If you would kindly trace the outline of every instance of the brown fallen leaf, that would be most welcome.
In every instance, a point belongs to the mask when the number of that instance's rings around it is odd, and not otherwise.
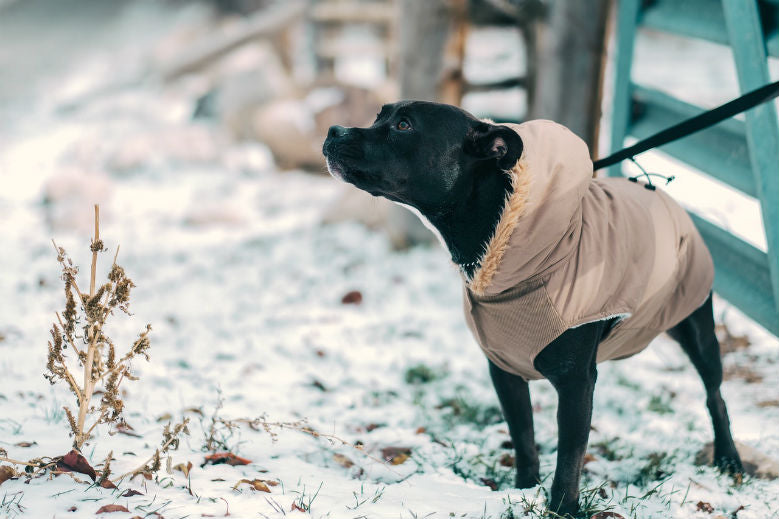
[[[121,497],[130,497],[138,495],[144,495],[144,494],[136,490],[132,489],[128,489],[123,494],[122,492]]]
[[[193,465],[192,462],[187,462],[186,466],[182,463],[177,464],[173,466],[173,470],[179,471],[183,473],[185,477],[188,477]]]
[[[117,488],[115,484],[107,478],[100,480],[99,484],[102,488],[111,489]]]
[[[3,465],[5,466],[0,466],[0,486],[7,480],[12,478],[16,475],[15,471],[12,467]]]
[[[328,391],[325,385],[320,381],[316,379],[315,379],[309,384],[313,387],[323,392],[327,392]]]
[[[73,512],[77,511],[77,507],[76,506],[72,506],[66,510],[69,512]]]
[[[492,491],[496,491],[498,490],[498,486],[496,482],[493,479],[489,478],[480,478],[480,480],[484,485],[489,487]]]
[[[597,460],[597,457],[590,453],[586,453],[583,459],[583,465],[587,465],[589,463]]]
[[[130,512],[127,508],[122,505],[114,504],[105,505],[97,510],[96,514],[106,513],[121,512]]]
[[[114,434],[117,433],[132,437],[138,438],[142,438],[142,436],[134,431],[134,428],[125,422],[121,422],[115,426]]]
[[[232,487],[234,491],[242,484],[247,484],[256,491],[260,491],[270,493],[271,491],[269,486],[277,486],[278,482],[270,480],[255,479],[251,480],[247,479],[241,479]]]
[[[290,509],[292,511],[296,511],[294,510],[300,511],[305,513],[305,510],[298,505],[297,503],[293,502]]]
[[[415,434],[423,434],[427,431],[426,427],[421,426],[416,429]]]
[[[616,512],[608,511],[602,511],[594,514],[590,516],[590,519],[610,519],[608,518],[617,519],[624,519],[624,517]]]
[[[97,477],[96,471],[91,466],[83,455],[74,449],[60,459],[57,463],[57,469],[67,472],[71,471],[81,473],[89,476],[94,481],[96,481]]]
[[[760,373],[748,366],[740,365],[734,365],[732,366],[726,366],[723,371],[723,376],[724,380],[741,379],[750,384],[754,384],[762,382],[764,377]]]
[[[765,400],[757,403],[757,406],[762,408],[775,407],[779,407],[779,400]]]
[[[23,441],[15,444],[16,447],[28,448],[38,444],[34,440],[33,442]]]
[[[723,322],[720,324],[715,325],[715,331],[717,335],[720,346],[720,350],[722,355],[744,349],[750,347],[750,339],[745,335],[734,335]]]
[[[410,457],[412,452],[411,448],[407,447],[386,447],[382,449],[382,458],[387,461],[393,465],[398,465],[404,463]]]
[[[214,465],[219,464],[226,464],[234,466],[239,465],[247,465],[253,462],[252,461],[238,456],[230,452],[225,452],[221,453],[216,453],[205,456],[205,461],[204,465],[210,464]]]
[[[169,413],[165,413],[161,415],[155,420],[159,423],[160,422],[170,421],[172,419],[172,415]]]
[[[361,292],[356,290],[347,292],[342,298],[341,301],[342,304],[353,304],[358,305],[362,303],[363,297]]]
[[[714,512],[714,508],[711,504],[707,502],[699,501],[696,505],[696,510],[698,511],[702,511],[710,514]]]
[[[513,467],[515,464],[515,457],[507,453],[504,453],[501,457],[499,461],[500,465],[506,467]]]
[[[334,461],[335,461],[340,465],[345,468],[350,468],[354,466],[354,462],[346,456],[336,452],[333,456]]]

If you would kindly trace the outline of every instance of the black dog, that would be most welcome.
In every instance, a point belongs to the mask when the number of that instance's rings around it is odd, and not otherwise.
[[[481,121],[456,107],[432,103],[407,101],[384,106],[373,125],[367,129],[331,126],[323,151],[332,175],[376,196],[381,196],[414,208],[439,232],[455,263],[461,265],[466,276],[472,273],[500,218],[506,195],[512,189],[508,177],[498,173],[510,169],[523,154],[523,141],[511,128]],[[578,509],[579,482],[590,428],[598,346],[616,322],[612,319],[593,322],[569,329],[546,346],[535,358],[534,366],[557,390],[559,431],[557,464],[551,491],[550,508],[560,514],[574,514]],[[702,378],[707,392],[707,405],[713,422],[715,462],[723,471],[742,472],[741,463],[731,435],[726,407],[720,393],[722,373],[719,345],[715,333],[710,295],[705,303],[667,332],[682,346]],[[516,487],[533,488],[539,481],[539,463],[534,438],[532,409],[527,381],[489,362],[489,371],[502,407],[516,451]]]

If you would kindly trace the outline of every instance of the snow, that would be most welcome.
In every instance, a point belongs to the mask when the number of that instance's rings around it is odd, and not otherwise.
[[[106,48],[47,82],[48,96],[31,95],[25,115],[16,105],[0,106],[10,122],[0,137],[0,316],[0,446],[15,460],[66,454],[71,444],[61,406],[73,404],[70,392],[43,380],[49,325],[64,303],[52,238],[87,272],[92,198],[101,196],[101,235],[110,251],[101,257],[101,277],[120,243],[119,261],[134,281],[130,318],[116,315],[108,332],[121,351],[148,322],[153,326],[150,362],[136,361],[132,368],[141,380],[123,383],[127,421],[141,437],[112,434],[102,425],[83,453],[95,467],[113,450],[115,475],[136,468],[159,445],[166,414],[175,422],[189,416],[191,433],[172,454],[172,464],[193,462],[190,478],[163,470],[155,480],[124,480],[116,491],[75,483],[67,477],[10,480],[0,485],[0,517],[92,517],[101,506],[117,502],[130,510],[116,518],[157,513],[169,518],[229,515],[233,517],[303,516],[291,504],[309,505],[312,517],[487,517],[538,516],[555,465],[556,395],[545,381],[531,384],[543,485],[523,491],[510,488],[514,470],[500,465],[508,436],[482,355],[462,321],[460,280],[441,247],[421,247],[393,252],[386,237],[354,224],[320,225],[321,214],[338,194],[335,179],[298,172],[278,173],[262,143],[229,143],[216,128],[189,120],[189,86],[140,84],[105,95],[76,111],[56,109],[77,85],[97,84],[109,78],[114,56],[140,56],[137,46],[147,46],[193,13],[150,2],[137,2],[107,30]],[[600,365],[589,453],[582,487],[600,508],[610,507],[626,517],[706,518],[695,506],[701,500],[726,517],[738,509],[739,519],[766,518],[779,512],[779,482],[748,478],[739,486],[709,467],[695,466],[695,455],[712,436],[701,382],[679,348],[663,335],[638,357]],[[719,298],[714,309],[734,334],[748,334],[751,346],[724,356],[725,369],[744,365],[764,378],[759,385],[732,377],[722,386],[736,439],[779,459],[779,406],[757,406],[779,395],[778,341]],[[292,429],[276,430],[277,439],[242,422],[232,431],[222,430],[227,448],[253,462],[246,466],[204,465],[206,432],[220,397],[225,402],[218,415],[228,421],[266,416],[269,422],[305,420],[314,430],[343,439],[346,445]],[[400,465],[378,462],[385,447],[411,448],[411,457]],[[255,478],[278,481],[269,494],[235,483]],[[340,298],[352,289],[364,295],[361,305],[343,305]],[[425,383],[407,383],[407,371],[426,372]],[[138,44],[132,37],[137,26],[154,27]],[[501,488],[494,492],[479,479],[492,478]],[[346,456],[355,466],[345,468],[333,455]],[[660,475],[651,461],[665,454]],[[120,497],[130,487],[144,495]]]

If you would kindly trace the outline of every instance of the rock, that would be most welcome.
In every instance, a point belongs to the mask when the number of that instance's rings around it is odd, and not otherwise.
[[[321,141],[316,134],[313,114],[308,108],[303,101],[296,99],[285,99],[270,102],[256,111],[253,117],[252,126],[254,138],[268,146],[280,168],[285,169],[291,169],[302,168],[323,171],[324,167],[324,159],[321,152]]]
[[[734,443],[740,455],[745,472],[749,475],[757,478],[773,480],[779,478],[779,463],[776,459],[772,458],[752,447],[737,441]],[[709,442],[699,452],[696,456],[695,461],[696,465],[711,465],[713,461],[713,443]]]
[[[272,101],[258,108],[252,115],[252,137],[257,140],[266,144],[271,150],[279,166],[283,169],[292,169],[301,168],[319,172],[326,172],[325,163],[321,148],[330,126],[337,124],[344,126],[367,126],[371,124],[384,100],[372,92],[359,87],[331,86],[318,86],[310,90],[304,97],[290,96]]]
[[[279,57],[267,42],[258,42],[246,46],[224,57],[212,73],[211,79],[217,91],[213,109],[233,136],[240,139],[251,137],[255,110],[273,100],[282,97],[290,97],[299,95],[299,90],[291,80],[284,68]]]

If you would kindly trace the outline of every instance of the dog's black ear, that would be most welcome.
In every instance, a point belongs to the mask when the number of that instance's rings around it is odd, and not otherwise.
[[[522,155],[523,143],[519,135],[509,127],[500,125],[494,125],[485,122],[481,122],[470,130],[467,136],[464,148],[466,152],[480,160],[496,160],[499,168],[503,170],[508,170],[512,168]]]

